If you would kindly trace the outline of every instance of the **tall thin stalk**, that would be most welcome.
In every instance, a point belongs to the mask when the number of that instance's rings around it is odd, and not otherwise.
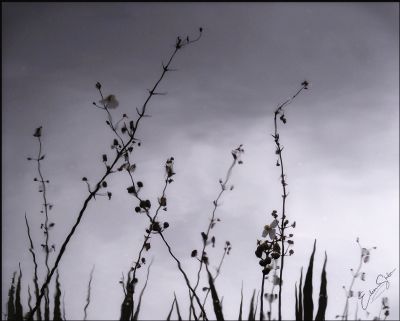
[[[35,288],[35,293],[36,301],[39,301],[39,295],[38,274],[38,266],[35,253],[34,246],[30,233],[30,228],[27,217],[25,212],[25,219],[27,231],[27,233],[29,240],[30,244],[29,251],[31,253],[33,262],[34,264],[34,275],[33,280]],[[41,312],[40,305],[37,310],[37,320],[41,321]],[[30,309],[30,313],[32,313],[33,309]]]
[[[33,160],[37,162],[37,172],[40,178],[35,178],[33,179],[39,183],[39,192],[41,193],[43,202],[42,207],[41,213],[45,214],[44,221],[41,225],[41,229],[43,229],[44,239],[44,244],[40,244],[45,252],[45,257],[46,277],[50,274],[49,262],[49,255],[52,249],[54,251],[54,244],[50,250],[49,243],[49,232],[51,227],[54,226],[54,222],[49,224],[49,218],[48,211],[51,209],[52,205],[48,203],[47,196],[47,184],[49,184],[49,180],[45,180],[42,171],[41,166],[41,162],[45,156],[42,152],[42,143],[41,139],[42,133],[42,125],[35,130],[33,136],[37,138],[39,145],[37,157],[35,158],[28,157],[29,161]],[[49,293],[49,289],[48,286],[45,290],[45,305],[44,318],[49,320],[50,316],[50,310],[49,306],[50,302]]]
[[[221,189],[216,198],[213,202],[213,207],[210,220],[206,232],[202,232],[203,244],[200,255],[199,264],[199,269],[198,267],[196,282],[194,288],[194,292],[198,288],[200,280],[200,276],[202,269],[204,263],[208,261],[205,250],[208,244],[209,236],[211,230],[215,225],[217,221],[215,218],[216,212],[219,205],[219,201],[222,196],[227,189],[228,191],[228,183],[232,175],[232,171],[236,164],[242,164],[240,156],[244,151],[241,144],[239,147],[232,151],[233,160],[227,172],[224,180],[219,181]],[[191,315],[192,309],[190,309],[189,316],[189,320],[191,320]],[[192,307],[193,297],[190,298],[191,307]],[[232,189],[232,186],[229,188]]]
[[[262,283],[261,287],[260,302],[260,321],[264,320],[264,312],[263,314],[264,308],[263,310],[264,304],[264,290],[265,276],[266,275],[262,274]]]
[[[276,147],[276,154],[278,154],[279,159],[277,164],[280,166],[282,191],[282,213],[281,220],[279,228],[281,241],[281,262],[280,271],[278,309],[279,316],[279,320],[282,320],[282,307],[281,309],[282,301],[282,279],[284,267],[285,245],[285,237],[284,232],[287,224],[285,224],[286,218],[286,200],[288,195],[286,187],[287,185],[285,175],[283,158],[282,153],[283,147],[281,146],[280,139],[277,122],[278,115],[281,115],[280,120],[286,124],[286,120],[284,116],[284,108],[292,102],[300,93],[304,89],[308,89],[308,82],[304,81],[300,89],[290,98],[278,106],[274,113],[274,140]]]

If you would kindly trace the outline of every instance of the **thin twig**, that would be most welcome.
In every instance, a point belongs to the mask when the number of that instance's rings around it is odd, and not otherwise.
[[[84,308],[84,320],[87,320],[87,308],[89,307],[91,300],[91,285],[93,277],[93,273],[95,268],[95,265],[93,265],[93,267],[90,273],[90,277],[89,279],[87,291],[86,304]]]
[[[239,157],[241,152],[243,152],[242,145],[241,145],[233,151],[232,150],[233,160],[226,174],[225,180],[220,182],[221,189],[217,197],[213,202],[213,208],[210,221],[206,232],[203,237],[203,244],[200,256],[199,265],[199,269],[198,267],[196,282],[194,287],[194,291],[196,291],[199,285],[200,281],[200,276],[202,269],[204,261],[203,257],[205,256],[205,249],[207,245],[207,241],[211,230],[215,224],[215,216],[220,198],[227,189],[227,184],[232,174],[232,171],[235,165],[241,161]],[[191,314],[192,310],[190,308],[189,316],[189,320],[191,320]],[[192,296],[190,299],[191,306],[192,306],[193,298]]]
[[[38,275],[38,267],[36,259],[35,251],[34,250],[34,246],[30,233],[30,229],[26,214],[25,212],[25,219],[27,230],[27,232],[30,244],[29,252],[31,253],[33,262],[34,264],[34,280],[33,278],[35,289],[35,293],[36,301],[38,301],[39,295]],[[40,305],[37,310],[37,319],[41,321],[41,314]],[[30,309],[30,314],[33,310],[34,309]]]
[[[185,281],[189,289],[196,300],[202,312],[205,319],[206,320],[208,320],[207,315],[196,293],[192,287],[191,286],[188,278],[184,270],[182,269],[181,264],[179,260],[173,253],[171,248],[169,244],[166,240],[161,231],[159,234],[167,247],[170,254],[176,262],[178,266],[178,268],[184,277],[185,279]]]

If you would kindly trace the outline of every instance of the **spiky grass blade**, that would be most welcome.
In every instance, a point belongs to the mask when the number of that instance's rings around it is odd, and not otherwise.
[[[299,307],[297,289],[297,283],[296,281],[295,288],[295,315],[296,321],[301,321],[301,318],[299,312]]]
[[[30,228],[29,223],[27,219],[26,212],[25,214],[25,223],[26,221],[27,234],[29,239],[30,245],[29,252],[31,253],[34,265],[34,278],[33,278],[35,289],[36,302],[39,301],[39,293],[38,276],[37,269],[38,271],[38,266],[35,253],[34,246],[30,233]],[[41,313],[41,309],[40,305],[39,305],[36,312],[37,320],[41,321],[42,320]],[[30,317],[33,313],[32,309],[30,309],[30,316],[29,314]]]
[[[314,258],[316,247],[316,239],[314,242],[313,250],[311,255],[307,272],[304,285],[303,292],[304,297],[303,301],[304,307],[304,320],[313,320],[313,300],[312,296],[313,290],[312,280],[313,274],[313,268]]]
[[[16,319],[15,314],[14,295],[15,291],[15,278],[16,272],[14,272],[13,275],[10,288],[8,294],[7,314],[7,320],[14,320]]]
[[[208,270],[208,276],[209,284],[213,301],[213,306],[217,321],[223,321],[224,319],[223,315],[222,310],[221,304],[214,284],[213,277],[212,277],[210,272]]]
[[[45,304],[44,309],[45,307],[44,314],[44,320],[50,320],[50,306],[49,291],[48,287],[44,289],[44,298]]]
[[[30,289],[30,287],[28,284],[28,301],[29,313],[33,312],[32,311],[32,304],[31,306],[32,297]],[[31,314],[27,314],[28,317]]]
[[[139,297],[138,305],[135,312],[133,316],[133,320],[135,321],[139,319],[138,318],[140,310],[142,299],[145,289],[146,289],[149,277],[151,265],[152,265],[153,261],[152,260],[148,267],[147,272],[146,280],[142,290]]]
[[[254,321],[254,299],[256,291],[254,288],[253,294],[251,300],[248,319],[250,321]]]
[[[22,272],[20,264],[19,266],[19,274],[16,291],[15,304],[15,312],[16,320],[23,320],[23,310],[21,302],[21,284]]]
[[[166,320],[169,321],[171,317],[175,303],[175,297],[172,303],[171,308],[168,315]]]
[[[64,292],[62,302],[63,320],[67,320],[66,316],[65,301],[65,289]]]
[[[59,279],[59,273],[57,269],[56,276],[56,286],[54,300],[54,306],[53,319],[54,321],[58,321],[62,320],[61,311],[61,289]]]
[[[256,318],[258,307],[258,299],[260,295],[260,290],[258,290],[257,293],[256,298],[255,296],[256,300],[255,307],[254,311],[253,320],[256,320]]]
[[[299,292],[299,320],[303,320],[303,302],[302,289],[303,273],[302,275],[303,268],[301,268],[301,273],[299,286],[298,290]]]
[[[87,320],[87,310],[90,304],[91,300],[91,285],[93,277],[93,274],[95,267],[94,265],[91,271],[89,280],[88,285],[87,291],[86,304],[84,308],[84,320]]]
[[[176,295],[174,291],[175,303],[177,312],[178,318],[179,321],[182,321],[182,318],[180,312],[178,301],[176,297]]]
[[[238,320],[241,321],[242,321],[242,315],[243,299],[243,283],[242,281],[241,294],[241,300],[240,304],[239,315]]]
[[[325,319],[325,315],[327,304],[328,297],[327,296],[327,284],[326,271],[327,255],[325,251],[325,258],[322,272],[321,277],[321,283],[319,299],[319,304],[317,314],[315,320],[324,321]]]

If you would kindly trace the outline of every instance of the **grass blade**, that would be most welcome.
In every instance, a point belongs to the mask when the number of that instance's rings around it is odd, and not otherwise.
[[[253,320],[256,320],[256,318],[258,307],[258,299],[260,295],[260,289],[259,291],[258,289],[257,294],[255,298],[256,298],[255,308],[253,318]]]
[[[298,300],[297,287],[297,283],[296,281],[295,288],[295,315],[296,321],[301,321],[301,318],[299,314],[299,307]]]
[[[7,314],[7,320],[16,320],[15,313],[14,297],[15,287],[15,278],[16,272],[14,272],[12,279],[10,288],[8,294]]]
[[[176,307],[178,318],[179,321],[182,321],[182,318],[180,313],[179,306],[176,296],[175,291],[174,294]]]
[[[243,299],[243,283],[242,281],[241,294],[241,300],[240,304],[239,315],[238,320],[241,321],[242,321],[242,315]]]
[[[36,301],[39,301],[39,293],[38,276],[37,269],[38,271],[38,266],[35,253],[34,246],[30,233],[30,228],[29,223],[27,219],[26,212],[25,215],[25,219],[27,231],[28,239],[29,237],[30,245],[29,252],[31,253],[34,265],[34,275],[33,282],[34,280],[35,291]],[[41,315],[41,309],[40,305],[39,305],[36,312],[37,320],[41,321],[42,320]],[[31,308],[30,311],[30,316],[34,314]]]
[[[172,303],[171,308],[166,320],[169,321],[171,317],[175,303],[175,297]]]
[[[153,261],[152,260],[148,267],[147,272],[146,280],[142,290],[140,294],[139,299],[138,305],[135,312],[133,316],[133,320],[135,321],[138,320],[138,317],[140,310],[142,298],[145,290],[146,289],[149,277],[151,265],[152,265]]]
[[[59,279],[59,273],[57,269],[56,276],[56,292],[54,298],[54,306],[53,319],[54,321],[58,321],[62,320],[61,313],[61,291]]]
[[[301,268],[301,273],[299,287],[299,320],[303,320],[303,304],[302,287],[302,282],[303,276],[302,274],[303,268]]]
[[[256,291],[254,288],[253,294],[251,300],[249,314],[248,319],[249,321],[253,321],[254,319],[254,303],[255,291]]]
[[[29,284],[28,285],[28,301],[29,313],[33,312],[32,311],[32,304],[31,306],[32,297]],[[27,314],[28,317],[31,314]]]
[[[91,294],[91,285],[93,277],[93,274],[95,266],[94,265],[91,271],[89,280],[88,285],[87,293],[86,304],[84,308],[84,320],[87,320],[87,308],[88,308],[90,304]]]
[[[15,304],[15,312],[16,320],[23,320],[23,309],[21,303],[21,281],[22,275],[21,266],[19,265],[20,274],[19,274],[16,291]]]
[[[207,268],[209,283],[209,284],[213,301],[213,306],[217,321],[223,321],[224,319],[223,315],[222,310],[221,304],[213,281],[213,278],[210,273]]]
[[[313,271],[314,256],[316,247],[316,239],[314,242],[313,250],[311,255],[307,272],[304,285],[303,292],[304,297],[303,301],[304,307],[304,319],[307,320],[313,320],[313,300],[312,296],[313,292],[313,287],[312,283]]]
[[[321,277],[321,283],[319,299],[319,304],[317,314],[315,320],[325,321],[325,313],[327,305],[327,299],[328,301],[327,294],[327,284],[326,271],[327,255],[325,251],[325,258],[322,272]]]
[[[65,291],[64,289],[63,300],[62,299],[63,303],[62,301],[63,310],[62,308],[63,318],[62,316],[63,320],[67,320],[66,316],[65,301]]]

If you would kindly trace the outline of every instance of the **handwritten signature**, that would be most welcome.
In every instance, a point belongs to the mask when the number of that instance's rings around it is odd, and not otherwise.
[[[376,279],[376,283],[377,285],[378,286],[373,289],[368,291],[368,293],[362,292],[360,295],[361,305],[364,310],[366,310],[370,302],[374,302],[385,290],[389,289],[390,283],[388,279],[389,279],[396,269],[395,269],[389,273],[386,273],[386,275],[379,274]],[[366,294],[368,294],[367,298],[365,303],[365,298]]]

